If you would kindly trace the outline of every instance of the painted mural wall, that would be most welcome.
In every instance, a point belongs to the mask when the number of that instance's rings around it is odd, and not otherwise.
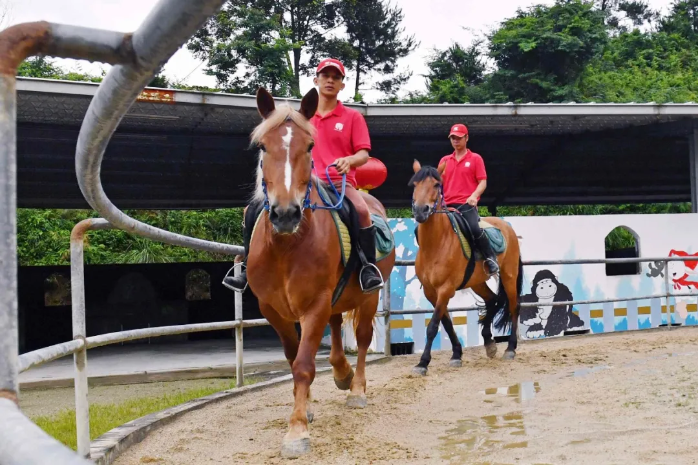
[[[522,339],[530,339],[563,336],[565,332],[585,330],[596,333],[644,329],[666,325],[667,313],[675,325],[698,325],[697,297],[671,297],[669,314],[661,298],[582,305],[570,307],[554,303],[569,300],[586,300],[664,294],[664,274],[669,273],[670,291],[674,294],[696,292],[698,285],[698,214],[673,214],[669,215],[626,215],[535,217],[505,217],[519,236],[523,260],[605,259],[605,237],[617,226],[626,227],[637,237],[640,257],[658,257],[696,255],[696,261],[670,263],[667,271],[661,263],[642,263],[636,275],[606,276],[606,265],[579,265],[525,266],[522,301],[541,304],[535,307],[522,309],[520,320],[520,335]],[[433,309],[423,293],[413,267],[394,267],[391,276],[391,309]],[[390,322],[392,343],[413,342],[415,353],[424,348],[426,323],[431,314],[417,315],[393,315]],[[390,219],[390,225],[395,237],[397,259],[414,260],[418,248],[414,235],[415,221],[410,219]],[[477,312],[458,312],[453,314],[456,331],[463,346],[482,345]],[[458,291],[451,301],[449,307],[485,306],[483,302],[469,290]],[[383,320],[378,318],[371,350],[383,351]],[[450,343],[441,327],[432,350],[450,350]],[[345,345],[350,348],[356,347],[350,330],[345,332]],[[494,289],[497,283],[493,277],[488,284]]]

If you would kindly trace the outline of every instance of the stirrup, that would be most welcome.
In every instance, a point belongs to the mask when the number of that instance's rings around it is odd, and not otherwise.
[[[483,269],[485,273],[488,277],[491,277],[499,274],[500,270],[500,268],[498,264],[495,259],[489,258],[485,258],[482,263]],[[495,263],[496,267],[497,267],[497,271],[493,273],[490,273],[485,263],[489,261]]]
[[[246,270],[246,266],[244,262],[238,262],[240,263],[235,263],[231,269],[227,272],[222,281],[222,284],[227,288],[235,292],[244,293],[249,285],[246,279],[244,289],[239,289],[232,286],[226,283],[226,278],[232,277],[233,279],[240,276],[234,276],[234,271],[236,267],[242,267],[241,273]],[[233,276],[230,276],[231,272],[233,272]]]
[[[376,265],[371,263],[367,263],[366,265],[362,267],[359,273],[359,283],[363,293],[368,294],[366,293],[371,293],[384,287],[384,280],[381,273],[379,269]],[[371,267],[375,269],[381,281],[381,284],[374,287],[370,289],[364,289],[362,281],[362,274],[366,268],[368,268]]]

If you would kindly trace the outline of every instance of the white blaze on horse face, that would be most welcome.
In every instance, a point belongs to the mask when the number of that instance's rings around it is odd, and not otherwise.
[[[290,161],[290,150],[291,142],[293,135],[292,128],[289,124],[287,127],[287,133],[282,138],[283,146],[286,151],[287,157],[285,165],[285,186],[288,192],[290,192],[292,183],[292,169]]]

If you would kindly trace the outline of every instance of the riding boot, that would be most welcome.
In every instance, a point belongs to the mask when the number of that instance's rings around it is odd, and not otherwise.
[[[382,276],[376,265],[376,251],[375,240],[376,230],[374,224],[372,226],[360,229],[359,234],[359,246],[363,252],[367,262],[362,268],[359,275],[360,284],[364,293],[369,294],[383,288],[384,284]]]
[[[247,276],[246,272],[247,260],[247,255],[242,262],[235,265],[243,267],[239,276],[228,276],[223,279],[223,284],[230,289],[236,292],[242,293],[246,290],[247,286]]]
[[[235,265],[236,266],[241,266],[241,272],[239,276],[228,276],[223,279],[223,285],[236,292],[243,293],[246,289],[248,284],[246,271],[247,263],[247,258],[249,255],[249,246],[251,241],[252,231],[256,218],[256,214],[255,210],[259,207],[255,205],[250,205],[243,219],[243,244],[245,252],[245,257],[242,262]]]
[[[488,274],[493,275],[499,272],[499,268],[497,258],[492,249],[487,235],[483,229],[480,235],[476,240],[478,247],[483,255],[484,262],[487,270]]]

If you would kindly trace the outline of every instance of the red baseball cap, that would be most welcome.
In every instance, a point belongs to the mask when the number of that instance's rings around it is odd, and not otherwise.
[[[344,66],[338,59],[328,58],[320,61],[316,70],[316,74],[318,74],[324,69],[328,67],[335,67],[341,74],[344,78],[346,75]]]
[[[463,137],[466,135],[468,135],[468,131],[467,127],[463,124],[456,124],[451,127],[450,133],[448,137],[449,137],[450,139],[451,135],[455,135],[458,137]]]

